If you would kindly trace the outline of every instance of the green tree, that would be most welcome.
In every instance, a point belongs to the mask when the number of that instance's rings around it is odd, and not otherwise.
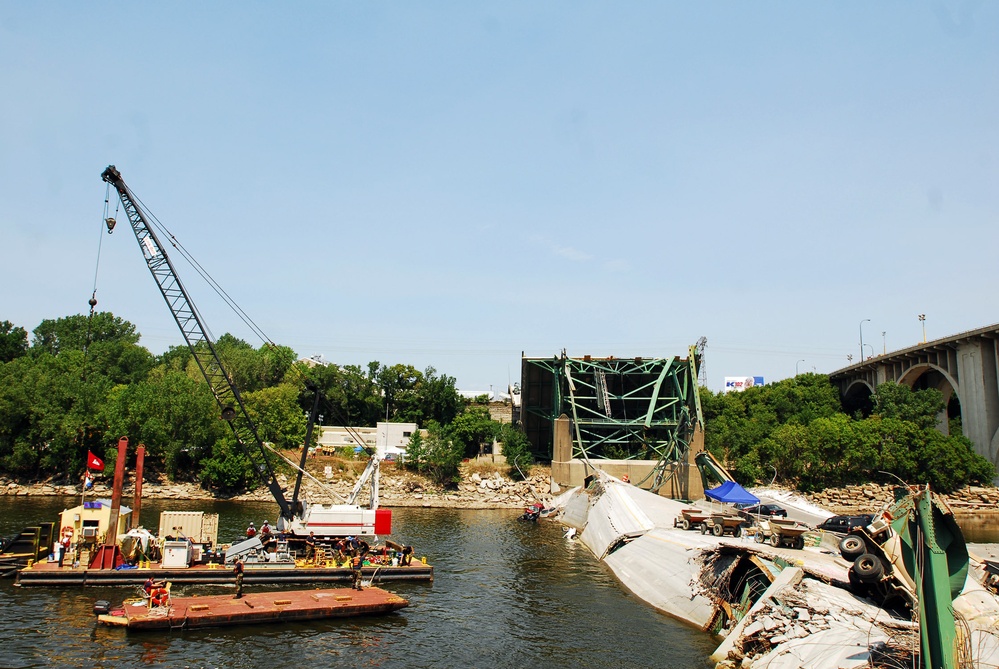
[[[115,388],[107,405],[108,429],[109,435],[127,435],[133,444],[143,443],[146,447],[146,468],[151,472],[163,471],[170,479],[193,480],[197,478],[202,459],[210,456],[216,443],[225,436],[225,425],[219,418],[218,406],[206,383],[193,381],[185,373],[174,370],[167,371],[162,365],[143,382]]]
[[[534,460],[531,450],[531,445],[525,433],[520,429],[508,423],[500,424],[498,437],[502,444],[502,452],[510,468],[510,475],[516,479],[524,477]]]
[[[299,391],[297,387],[289,383],[284,383],[279,385],[244,394],[243,398],[250,416],[257,428],[258,434],[262,440],[273,443],[276,447],[284,449],[300,449],[304,443],[308,417],[302,410],[298,402]]]
[[[452,438],[444,427],[435,421],[429,421],[427,427],[427,435],[416,440],[412,436],[407,452],[411,466],[426,474],[430,480],[438,485],[451,487],[460,481],[460,466],[464,453],[464,446]]]
[[[448,427],[448,432],[454,441],[462,446],[464,457],[474,457],[478,455],[483,444],[492,443],[500,425],[491,419],[487,407],[479,405],[470,405],[459,415],[454,419]]]
[[[14,326],[11,322],[7,320],[0,322],[0,363],[5,363],[26,354],[28,349],[27,331],[23,328]]]
[[[885,418],[894,418],[914,423],[920,428],[925,430],[936,429],[939,416],[943,413],[945,406],[942,393],[935,389],[913,390],[906,385],[892,382],[886,382],[879,385],[872,397],[875,414]]]

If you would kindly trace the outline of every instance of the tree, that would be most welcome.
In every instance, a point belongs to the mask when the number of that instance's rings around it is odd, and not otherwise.
[[[508,423],[500,424],[498,437],[502,444],[502,453],[511,469],[510,474],[515,478],[521,478],[525,475],[533,461],[533,456],[531,450],[531,445],[525,433],[520,429]]]
[[[492,442],[496,435],[499,424],[492,420],[489,415],[488,408],[480,405],[473,405],[466,408],[464,412],[456,417],[447,428],[450,436],[463,447],[463,457],[474,457],[479,455],[482,444]]]
[[[25,355],[28,349],[28,344],[27,333],[25,329],[20,327],[16,327],[9,321],[4,321],[0,322],[0,363],[10,362],[16,358]]]
[[[299,388],[289,383],[279,385],[244,394],[243,398],[250,416],[256,426],[261,439],[274,444],[280,449],[300,449],[304,443],[308,417],[302,410],[298,402]]]
[[[915,423],[921,429],[927,430],[936,428],[939,416],[943,413],[945,406],[942,393],[935,389],[912,390],[908,385],[886,382],[879,385],[872,397],[874,413],[884,418],[894,418]]]
[[[460,481],[460,464],[463,458],[464,446],[450,436],[445,428],[435,421],[430,421],[427,426],[427,436],[416,438],[415,433],[411,438],[407,451],[410,466],[426,474],[435,484],[443,486],[453,486]]]
[[[217,404],[206,383],[193,381],[183,372],[159,367],[147,380],[140,383],[115,388],[108,403],[108,434],[113,435],[127,435],[134,444],[143,443],[146,447],[146,468],[151,472],[163,471],[172,479],[195,480],[203,459],[212,455],[216,443],[225,436],[225,425],[220,419]]]

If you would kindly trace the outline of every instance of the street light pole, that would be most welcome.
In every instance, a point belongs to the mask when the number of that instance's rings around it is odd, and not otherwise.
[[[798,374],[798,363],[806,361],[803,359],[796,361],[795,374],[796,377]]]
[[[860,334],[860,362],[863,362],[864,358],[863,341],[863,337],[862,330],[863,322],[870,322],[871,319],[867,318],[869,319],[864,319],[860,322],[859,326]]]
[[[883,343],[883,355],[886,355],[886,331],[882,331]]]
[[[921,323],[922,327],[923,341],[924,345],[926,342],[926,337],[925,322],[926,314],[919,314],[918,319]]]

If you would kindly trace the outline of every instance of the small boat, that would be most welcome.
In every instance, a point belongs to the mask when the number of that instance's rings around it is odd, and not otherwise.
[[[390,613],[409,605],[406,599],[376,587],[369,587],[362,590],[341,589],[281,591],[245,594],[239,598],[229,595],[189,597],[171,597],[166,605],[150,607],[145,599],[126,600],[121,606],[113,608],[104,600],[95,603],[94,610],[101,624],[137,630],[191,629],[235,625],[314,620]]]

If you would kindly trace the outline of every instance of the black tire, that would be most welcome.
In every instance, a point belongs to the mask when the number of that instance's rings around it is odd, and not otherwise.
[[[885,572],[884,566],[878,557],[869,553],[865,553],[855,559],[851,569],[862,583],[873,583],[881,580]]]
[[[755,539],[756,543],[762,544],[766,542],[766,537],[762,531],[757,531],[755,535]]]
[[[721,537],[724,533],[724,528],[723,524],[719,523],[715,523],[712,527],[712,531],[713,535],[717,537]]]
[[[801,551],[804,547],[804,538],[801,536],[797,536],[794,542],[794,548]]]
[[[708,529],[708,527],[706,523],[701,523],[700,526],[700,531],[702,535],[707,533]]]
[[[839,544],[840,552],[844,560],[851,562],[855,561],[858,557],[866,553],[866,545],[861,537],[854,535],[848,535],[841,540]]]
[[[770,544],[774,547],[779,547],[781,543],[780,536],[775,533],[770,535],[769,540]]]
[[[740,537],[742,533],[742,528],[740,524],[733,529],[732,535],[735,539],[736,538]]]
[[[682,521],[681,525],[684,530],[690,530],[691,524],[689,519],[685,518]]]

